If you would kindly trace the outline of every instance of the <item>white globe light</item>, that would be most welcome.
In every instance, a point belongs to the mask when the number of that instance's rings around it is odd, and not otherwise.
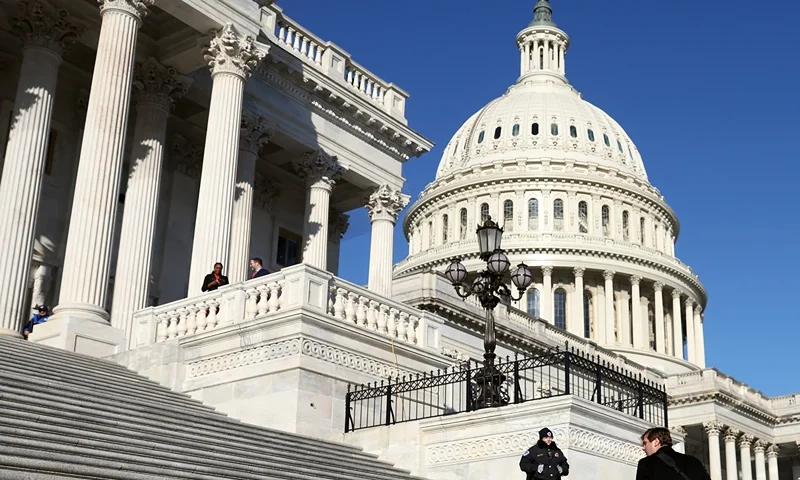
[[[494,252],[489,258],[487,262],[487,266],[489,270],[493,273],[498,274],[505,274],[509,270],[510,266],[510,262],[508,258],[504,253],[500,252]]]
[[[460,259],[455,259],[448,267],[445,272],[445,277],[454,285],[460,285],[466,280],[467,276],[467,271],[463,264],[461,263]]]
[[[533,282],[533,278],[528,267],[524,264],[519,264],[511,274],[511,281],[519,290],[523,291],[527,289]]]

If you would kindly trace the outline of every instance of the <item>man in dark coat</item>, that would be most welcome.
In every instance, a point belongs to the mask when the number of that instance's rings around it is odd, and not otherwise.
[[[637,468],[636,480],[710,480],[710,476],[700,460],[693,456],[676,452],[672,447],[672,441],[670,431],[665,428],[650,428],[641,436],[643,449],[647,456],[639,461]]]
[[[250,260],[250,266],[253,271],[251,278],[255,278],[263,276],[270,274],[263,266],[263,262],[262,262],[261,258],[255,257]]]
[[[201,289],[202,292],[213,291],[229,283],[228,278],[222,274],[223,265],[220,263],[215,263],[212,273],[206,275],[203,281],[203,285]]]
[[[569,465],[566,458],[561,450],[557,446],[553,438],[553,433],[548,428],[544,428],[539,433],[539,439],[536,445],[533,446],[523,453],[520,463],[520,469],[527,473],[526,480],[560,480],[562,476],[567,476],[569,473]]]

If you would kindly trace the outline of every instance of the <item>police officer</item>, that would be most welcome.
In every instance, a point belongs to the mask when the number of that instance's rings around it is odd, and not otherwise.
[[[569,473],[569,465],[566,458],[561,450],[557,446],[554,440],[552,431],[547,428],[543,428],[539,433],[539,439],[536,445],[533,446],[523,453],[520,463],[520,469],[527,474],[526,480],[560,480],[562,476],[567,476]]]

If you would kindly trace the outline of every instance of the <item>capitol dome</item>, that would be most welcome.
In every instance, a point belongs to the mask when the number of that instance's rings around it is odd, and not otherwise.
[[[674,255],[679,231],[678,218],[656,187],[649,183],[642,156],[623,128],[601,109],[582,99],[566,78],[565,59],[570,44],[568,35],[554,23],[549,0],[539,0],[534,9],[534,20],[516,36],[520,55],[520,77],[504,94],[476,112],[460,127],[444,150],[435,179],[422,192],[405,217],[404,230],[409,243],[409,256],[394,267],[396,277],[430,269],[442,271],[458,257],[472,274],[487,267],[478,256],[475,228],[491,217],[504,228],[503,247],[513,264],[523,263],[529,266],[535,282],[514,307],[647,366],[669,373],[687,372],[704,366],[703,311],[708,297],[697,275]]]

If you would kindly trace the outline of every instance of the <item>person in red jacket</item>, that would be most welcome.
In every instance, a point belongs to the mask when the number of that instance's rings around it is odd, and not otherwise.
[[[213,272],[205,276],[201,290],[202,292],[213,291],[229,283],[228,278],[222,274],[223,265],[219,262],[214,265]]]

